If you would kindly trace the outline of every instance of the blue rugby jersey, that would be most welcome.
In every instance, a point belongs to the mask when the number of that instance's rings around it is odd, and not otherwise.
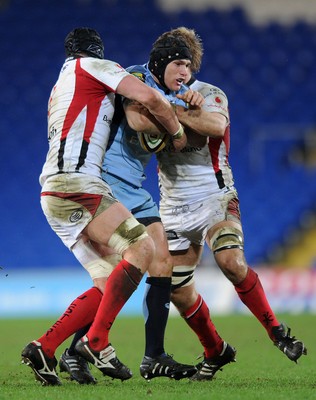
[[[137,132],[129,127],[124,113],[122,105],[116,108],[116,113],[113,118],[108,146],[103,164],[103,176],[106,177],[106,172],[116,176],[136,187],[141,187],[143,182],[146,178],[145,169],[150,160],[152,154],[147,152],[141,147],[138,139]],[[165,96],[169,101],[180,105],[185,106],[184,102],[176,97],[176,94],[186,92],[189,88],[183,84],[179,92],[175,92],[169,91],[166,93],[164,88],[160,84],[156,83],[149,69],[147,63],[143,65],[137,65],[126,68],[126,70],[140,79],[149,86],[155,88]]]

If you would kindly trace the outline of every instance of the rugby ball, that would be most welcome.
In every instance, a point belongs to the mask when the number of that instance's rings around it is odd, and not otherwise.
[[[138,132],[138,138],[141,146],[146,152],[153,153],[157,153],[161,151],[166,145],[169,140],[170,135],[166,133],[162,133],[157,135],[152,135],[141,132]]]

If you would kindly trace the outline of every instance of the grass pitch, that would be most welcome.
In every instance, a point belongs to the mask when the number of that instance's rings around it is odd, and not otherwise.
[[[241,315],[214,317],[213,319],[221,336],[237,349],[237,362],[225,366],[223,371],[218,371],[214,379],[208,382],[191,382],[187,380],[176,381],[165,378],[156,378],[147,383],[139,374],[139,366],[144,352],[144,332],[142,317],[133,318],[119,317],[115,323],[111,335],[111,341],[117,352],[118,357],[132,369],[134,375],[130,380],[123,382],[104,377],[94,366],[92,372],[98,380],[98,385],[82,386],[69,380],[64,373],[60,374],[64,385],[60,387],[42,387],[35,379],[31,369],[20,363],[20,354],[23,347],[30,341],[42,335],[56,319],[22,320],[0,320],[0,400],[8,400],[56,400],[60,399],[67,400],[136,400],[150,399],[169,400],[173,399],[186,400],[254,400],[258,399],[281,400],[316,399],[316,343],[315,338],[316,316],[311,314],[302,315],[282,315],[279,319],[292,327],[292,334],[304,341],[308,349],[308,356],[302,356],[297,365],[287,359],[270,341],[265,331],[254,317]],[[167,352],[174,355],[175,359],[184,363],[197,364],[196,357],[203,351],[197,339],[181,318],[171,317],[168,323],[165,346]],[[59,348],[56,354],[57,359],[69,342]]]

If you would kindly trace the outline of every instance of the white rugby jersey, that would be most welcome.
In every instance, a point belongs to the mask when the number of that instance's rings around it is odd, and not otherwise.
[[[159,184],[161,200],[169,204],[190,203],[207,197],[212,194],[219,192],[226,188],[234,185],[232,173],[229,164],[228,159],[230,143],[228,101],[226,96],[222,90],[210,84],[196,80],[190,85],[190,89],[200,92],[203,96],[205,100],[203,107],[207,112],[217,112],[222,114],[228,119],[227,127],[223,138],[215,138],[198,135],[192,133],[188,135],[188,142],[185,148],[176,154],[169,146],[157,154],[159,174]]]
[[[51,92],[48,105],[48,132],[49,150],[40,177],[41,186],[48,176],[64,172],[79,172],[95,176],[101,177],[101,168],[108,140],[114,109],[115,92],[118,85],[123,78],[129,75],[121,66],[112,61],[88,57],[75,59],[71,58],[67,59],[62,67],[57,81]]]

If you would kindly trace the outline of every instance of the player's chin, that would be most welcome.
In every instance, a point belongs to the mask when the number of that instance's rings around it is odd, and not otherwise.
[[[173,85],[172,86],[171,90],[173,91],[177,91],[176,92],[180,90],[182,87],[182,83],[177,82]]]

